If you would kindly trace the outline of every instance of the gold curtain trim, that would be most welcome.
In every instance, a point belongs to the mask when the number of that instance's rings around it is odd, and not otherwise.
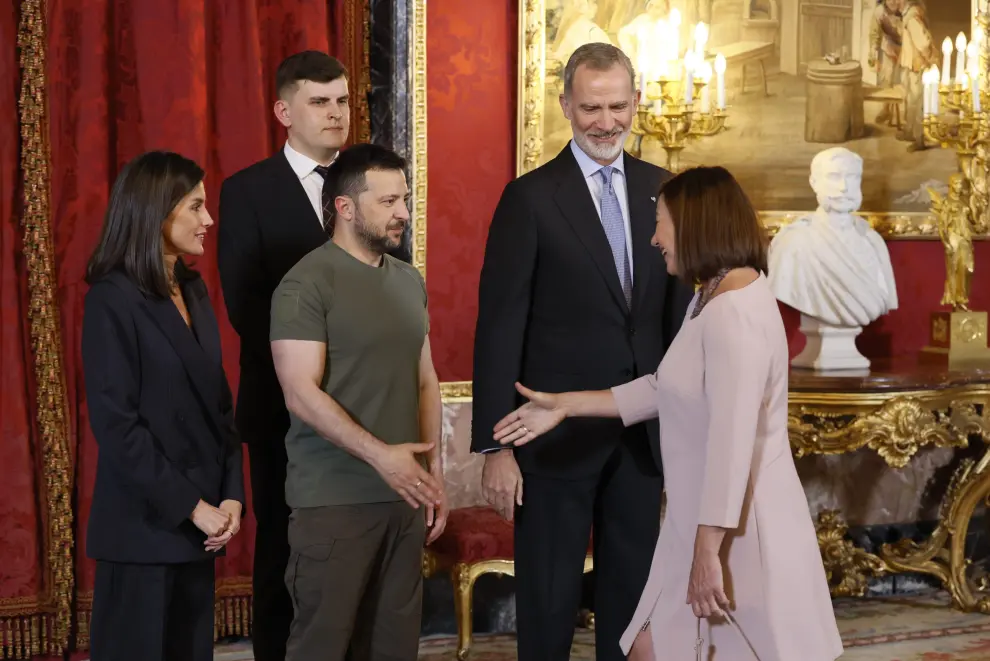
[[[354,100],[351,119],[352,126],[356,126],[356,143],[370,143],[370,112],[368,98],[371,89],[370,72],[370,0],[346,0],[344,4],[344,19],[345,47],[350,67],[356,71]],[[357,19],[357,7],[361,4],[361,18],[363,26],[361,45],[355,43],[355,27]]]
[[[45,577],[45,604],[55,613],[9,619],[3,622],[4,653],[20,654],[30,649],[32,653],[61,654],[68,646],[72,615],[73,559],[72,469],[67,430],[68,410],[61,353],[62,349],[49,210],[49,146],[47,138],[47,103],[45,87],[46,0],[21,0],[18,34],[19,62],[22,76],[19,103],[21,135],[21,168],[23,179],[23,248],[27,263],[30,333],[36,385],[35,404],[43,467],[45,508],[42,512],[45,542],[43,550],[48,571]]]

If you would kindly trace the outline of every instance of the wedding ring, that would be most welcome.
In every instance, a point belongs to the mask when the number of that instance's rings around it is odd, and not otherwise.
[[[524,433],[526,434],[530,433],[528,429],[524,424],[521,428]]]
[[[422,480],[418,480],[414,486],[417,488],[422,484]]]

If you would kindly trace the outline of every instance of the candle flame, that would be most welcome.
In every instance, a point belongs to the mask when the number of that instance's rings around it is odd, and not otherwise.
[[[720,74],[724,73],[726,69],[726,59],[723,54],[719,53],[715,59],[715,71]]]
[[[952,51],[952,42],[950,38],[946,37],[943,42],[942,46],[942,50],[944,54],[949,55]]]
[[[957,36],[955,44],[957,52],[964,52],[967,46],[967,42],[966,35],[961,31]]]

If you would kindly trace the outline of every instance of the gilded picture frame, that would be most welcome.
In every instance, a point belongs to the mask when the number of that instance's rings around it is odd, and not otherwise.
[[[860,213],[888,240],[939,240],[936,220],[930,211],[927,187],[941,189],[958,166],[956,155],[929,142],[922,154],[911,154],[901,133],[904,125],[870,126],[887,107],[904,107],[879,101],[880,73],[868,70],[866,40],[872,14],[883,0],[838,0],[849,6],[844,8],[814,0],[660,0],[683,10],[685,25],[699,19],[709,24],[714,52],[720,48],[714,41],[736,30],[732,52],[755,52],[758,37],[768,40],[772,56],[748,62],[760,68],[741,65],[741,92],[729,101],[726,133],[689,143],[681,157],[682,167],[700,163],[725,165],[744,182],[771,233],[813,210],[816,204],[807,179],[811,158],[817,150],[844,145],[864,157],[863,206]],[[556,99],[562,90],[561,69],[566,58],[553,48],[567,49],[604,33],[615,36],[617,23],[602,12],[626,13],[618,22],[645,11],[650,0],[519,0],[518,86],[516,171],[518,176],[548,161],[565,145],[570,133]],[[811,58],[808,42],[837,46],[835,33],[844,28],[853,47],[833,53],[850,61],[862,59],[863,88],[875,91],[864,98],[866,133],[844,143],[798,145],[789,135],[774,146],[774,139],[763,140],[764,149],[775,150],[780,156],[779,163],[764,157],[761,172],[746,172],[748,160],[743,146],[734,154],[732,141],[744,142],[765,113],[768,134],[775,131],[774,86],[791,116],[806,85]],[[946,30],[971,31],[977,0],[973,0],[970,16],[954,16],[931,27],[933,39],[940,44]],[[783,191],[781,204],[761,204],[760,180],[767,181],[766,190]],[[650,154],[644,141],[643,158],[664,166],[663,150],[656,146]],[[900,178],[911,182],[900,190],[889,193],[890,180]],[[786,43],[774,43],[786,29],[798,35]],[[559,33],[563,28],[580,31],[577,41]],[[602,29],[576,27],[581,22],[605,25]],[[754,7],[766,8],[767,16],[750,15]],[[732,62],[726,75],[732,88]],[[837,16],[847,10],[848,21]],[[787,205],[789,199],[800,203]]]

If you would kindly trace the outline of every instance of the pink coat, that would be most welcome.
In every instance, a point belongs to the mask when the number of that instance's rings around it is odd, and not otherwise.
[[[659,416],[667,506],[648,581],[621,644],[625,654],[648,619],[658,660],[693,661],[698,624],[690,606],[685,603],[697,526],[701,524],[728,528],[722,553],[726,593],[732,603],[731,612],[758,656],[754,657],[744,639],[724,620],[701,621],[701,635],[717,651],[706,661],[832,661],[841,655],[842,647],[808,504],[795,467],[788,438],[788,347],[776,301],[764,276],[744,288],[715,296],[696,319],[687,318],[656,373],[612,389],[625,425]]]

